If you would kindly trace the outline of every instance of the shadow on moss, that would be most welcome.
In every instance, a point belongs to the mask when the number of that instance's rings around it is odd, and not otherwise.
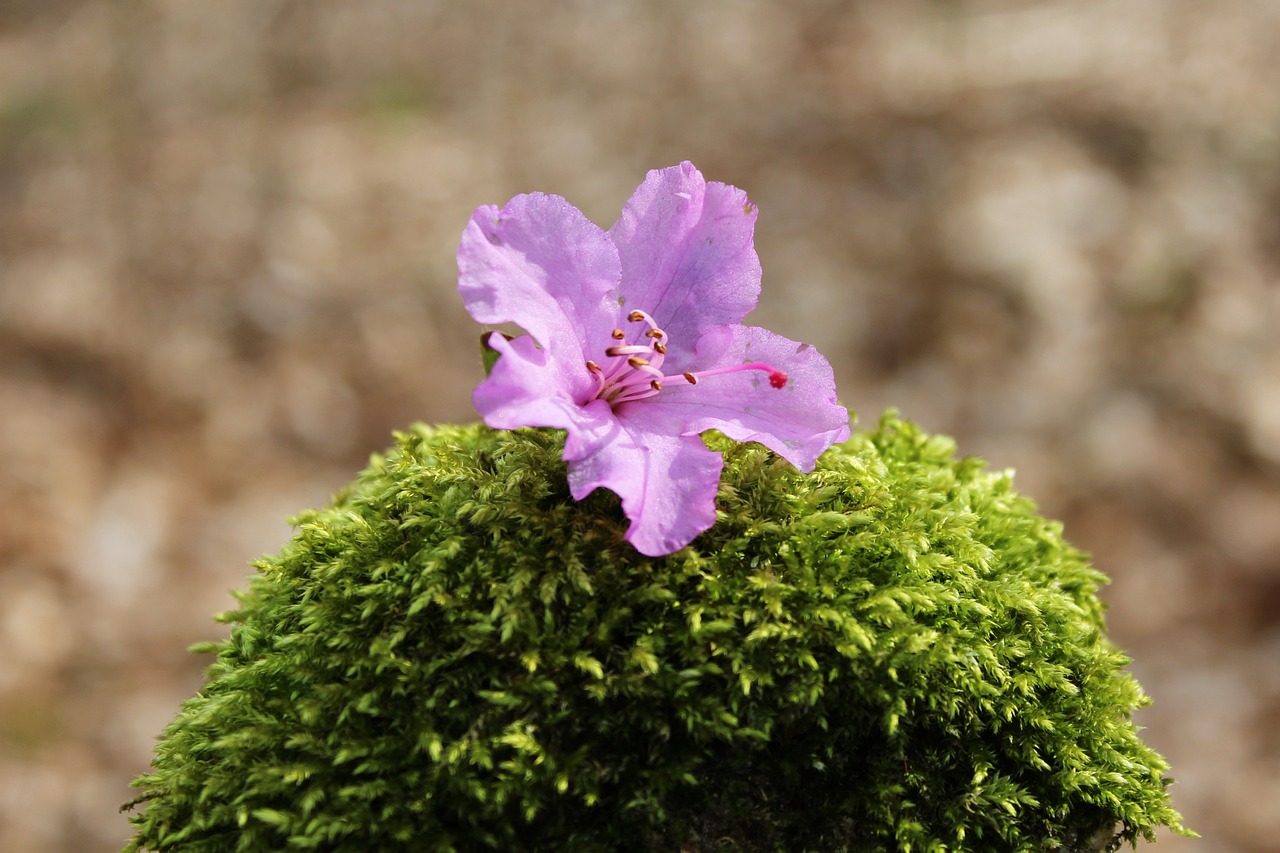
[[[201,649],[218,654],[203,692],[186,702],[157,747],[153,772],[138,780],[135,850],[905,850],[1089,850],[1152,838],[1156,826],[1181,827],[1167,799],[1164,761],[1140,742],[1130,717],[1146,699],[1103,634],[1102,608],[1094,593],[1105,580],[1002,475],[971,459],[955,459],[953,443],[887,415],[878,427],[829,452],[810,475],[801,474],[762,448],[710,440],[727,453],[717,524],[690,547],[663,559],[645,559],[621,540],[627,522],[610,493],[571,501],[557,432],[416,427],[326,509],[298,517],[296,537],[278,557],[266,559],[234,614],[230,640]]]

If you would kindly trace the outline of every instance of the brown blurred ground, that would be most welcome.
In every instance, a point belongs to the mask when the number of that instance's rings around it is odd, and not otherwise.
[[[757,203],[766,292],[754,322],[815,344],[832,358],[844,401],[870,421],[888,404],[1019,476],[1020,483],[1110,575],[1111,631],[1156,703],[1140,719],[1175,770],[1174,801],[1215,852],[1276,850],[1280,818],[1280,3],[1233,0],[1063,0],[1051,3],[905,2],[467,2],[288,0],[0,0],[0,849],[8,852],[113,849],[129,831],[116,810],[178,703],[198,688],[205,661],[185,654],[186,645],[224,633],[208,616],[230,607],[254,557],[285,542],[289,514],[323,502],[408,422],[473,420],[468,393],[478,378],[476,334],[453,291],[455,242],[472,207],[535,189],[564,194],[606,227],[646,170],[691,158],[709,178],[743,186]]]

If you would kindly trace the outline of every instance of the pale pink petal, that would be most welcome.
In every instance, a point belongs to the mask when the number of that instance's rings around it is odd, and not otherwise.
[[[512,429],[520,427],[545,427],[573,429],[583,423],[582,403],[589,398],[593,383],[589,373],[578,359],[566,365],[555,365],[551,351],[537,347],[530,336],[522,336],[509,341],[498,334],[490,337],[490,345],[501,354],[490,374],[473,392],[473,404],[486,423],[496,429]],[[609,406],[600,401],[606,412]]]
[[[715,499],[723,463],[721,456],[708,450],[699,437],[662,434],[648,418],[649,410],[637,409],[634,420],[617,419],[618,432],[605,441],[600,441],[589,455],[569,463],[569,476],[572,495],[579,501],[596,488],[603,487],[620,496],[624,513],[632,522],[625,537],[639,552],[648,556],[660,556],[680,550],[715,522]]]
[[[683,371],[690,348],[708,327],[739,322],[758,302],[762,270],[752,241],[757,210],[742,190],[720,183],[706,183],[697,169],[687,162],[677,166],[649,172],[609,232],[621,258],[623,308],[647,311],[668,334],[673,345],[668,360],[671,368]]]
[[[833,444],[849,439],[849,412],[837,402],[832,366],[816,349],[756,327],[734,326],[713,330],[699,341],[696,356],[697,370],[706,371],[756,362],[768,363],[788,376],[784,388],[772,388],[769,372],[752,370],[706,377],[694,385],[670,384],[656,397],[619,407],[618,416],[626,420],[643,405],[652,411],[648,420],[663,419],[658,429],[692,435],[715,428],[734,440],[760,442],[802,470],[810,470],[818,457]]]
[[[620,278],[620,263],[610,237],[566,200],[557,196],[538,193],[514,197],[502,210],[490,205],[477,208],[463,233],[457,256],[460,273],[458,287],[468,311],[476,321],[486,324],[515,323],[530,333],[542,348],[552,351],[558,361],[583,361],[586,342],[605,339],[617,320],[616,292]]]

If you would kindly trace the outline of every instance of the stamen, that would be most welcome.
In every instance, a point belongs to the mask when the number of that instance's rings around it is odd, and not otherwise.
[[[629,355],[649,353],[651,350],[646,347],[634,345],[624,345],[622,346],[611,346],[605,350],[606,355],[613,357],[617,357]]]
[[[786,374],[765,362],[750,362],[702,371],[665,375],[661,369],[667,353],[669,337],[646,312],[636,309],[627,314],[628,321],[645,323],[648,327],[643,334],[649,345],[626,344],[626,335],[621,328],[612,329],[610,336],[617,343],[604,349],[605,355],[611,360],[602,367],[594,361],[587,361],[586,365],[593,377],[595,386],[590,398],[604,400],[611,406],[643,400],[661,392],[668,383],[681,381],[694,386],[703,378],[746,371],[766,372],[771,388],[784,389],[789,381]]]
[[[611,406],[616,406],[622,404],[644,399],[654,396],[659,392],[646,388],[642,390],[637,388],[632,388],[627,393],[609,397],[607,399]]]
[[[592,393],[593,398],[598,397],[605,387],[605,382],[603,374],[603,369],[593,361],[587,359],[586,366],[594,381],[594,387]]]
[[[710,377],[708,376],[724,375],[744,371],[755,370],[769,373],[769,381],[771,386],[776,389],[783,389],[789,381],[785,373],[766,363],[758,362],[751,362],[735,366],[699,371],[695,374],[685,374],[686,380]]]

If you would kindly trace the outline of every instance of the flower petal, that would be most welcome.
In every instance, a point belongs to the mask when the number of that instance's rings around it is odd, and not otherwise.
[[[753,243],[756,209],[742,190],[720,183],[706,183],[693,164],[686,162],[678,166],[649,172],[609,232],[621,259],[623,308],[646,310],[677,344],[687,351],[708,327],[740,322],[758,303],[762,270]],[[680,362],[683,356],[673,346],[669,364],[680,371],[688,368]]]
[[[607,234],[567,201],[559,196],[536,193],[514,197],[501,211],[491,204],[477,208],[465,229],[458,251],[459,291],[473,319],[483,324],[516,323],[559,360],[583,361],[583,343],[605,338],[616,321],[617,303],[607,304],[609,295],[618,288],[621,268],[617,252]]]
[[[754,370],[706,377],[693,386],[672,384],[656,397],[619,407],[618,416],[631,419],[633,407],[646,406],[653,411],[648,418],[665,417],[664,429],[694,435],[715,428],[734,440],[760,442],[805,472],[811,469],[819,456],[833,444],[849,439],[849,411],[837,402],[833,371],[828,361],[816,349],[756,327],[734,326],[716,329],[703,336],[696,347],[698,371],[730,367],[751,362],[765,362],[787,374],[787,385],[780,389],[772,387],[768,373]]]
[[[538,347],[528,334],[509,341],[500,335],[492,335],[489,343],[500,354],[489,375],[473,392],[473,404],[486,423],[497,430],[536,426],[569,429],[577,428],[584,420],[582,401],[590,397],[593,381],[580,360],[564,366],[555,364],[553,352]]]
[[[606,488],[620,496],[624,513],[632,522],[625,537],[638,551],[648,556],[660,556],[680,550],[715,522],[715,500],[723,461],[720,455],[707,449],[699,436],[662,435],[645,417],[650,410],[638,409],[636,419],[615,419],[618,432],[599,442],[588,455],[569,463],[569,481],[574,499],[581,500],[598,487]]]

